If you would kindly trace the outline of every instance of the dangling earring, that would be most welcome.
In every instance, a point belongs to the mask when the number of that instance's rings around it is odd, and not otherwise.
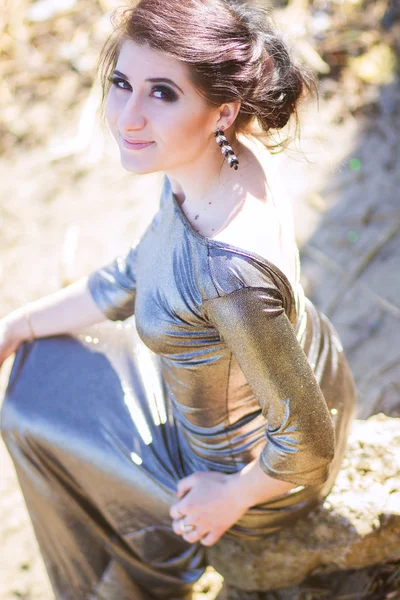
[[[215,138],[217,143],[220,147],[222,154],[227,158],[229,166],[237,171],[239,162],[223,131],[223,127],[217,129],[214,133]]]

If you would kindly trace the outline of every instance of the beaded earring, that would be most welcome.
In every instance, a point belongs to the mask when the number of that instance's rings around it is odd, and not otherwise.
[[[220,147],[222,154],[227,158],[229,166],[237,171],[239,162],[223,131],[223,127],[217,129],[214,133],[215,138],[217,143]]]

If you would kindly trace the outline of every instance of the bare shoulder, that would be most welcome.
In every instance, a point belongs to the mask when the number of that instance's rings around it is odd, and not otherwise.
[[[285,261],[283,257],[294,236],[293,225],[293,218],[290,204],[287,198],[280,194],[276,184],[279,179],[273,157],[260,141],[250,142],[246,141],[242,153],[242,160],[238,165],[243,170],[237,181],[237,195],[241,197],[237,204],[239,208],[229,224],[214,239],[242,248],[260,255],[277,264],[284,265]]]

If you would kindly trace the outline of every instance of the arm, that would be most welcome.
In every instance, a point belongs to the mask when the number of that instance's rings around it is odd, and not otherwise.
[[[299,486],[295,484],[273,478],[264,472],[259,461],[260,460],[256,459],[248,464],[241,470],[231,475],[227,475],[233,496],[241,498],[246,509],[259,504],[262,504]]]
[[[27,320],[24,315],[28,309],[33,331],[37,338],[66,333],[72,330],[87,326],[104,321],[106,318],[94,301],[88,288],[87,277],[85,277],[54,293],[37,300],[12,312],[4,318],[3,323],[11,339],[20,342],[30,339],[31,335]]]
[[[132,246],[126,255],[116,257],[113,261],[66,287],[16,310],[5,318],[5,324],[7,332],[11,339],[20,342],[29,340],[31,333],[24,314],[29,309],[31,325],[36,338],[66,333],[107,320],[123,320],[134,314],[134,307],[136,288],[136,281],[134,276],[136,253],[136,246]]]
[[[333,424],[325,400],[306,356],[298,342],[293,328],[285,313],[280,296],[276,289],[260,288],[242,288],[225,295],[204,302],[205,315],[235,356],[260,405],[263,414],[267,420],[266,443],[260,455],[260,468],[271,478],[298,485],[316,485],[324,482],[328,477],[330,464],[334,455],[335,444]]]

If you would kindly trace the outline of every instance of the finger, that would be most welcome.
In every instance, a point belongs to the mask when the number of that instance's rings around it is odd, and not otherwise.
[[[173,520],[172,523],[172,528],[175,534],[182,536],[182,532],[180,524],[180,520]]]
[[[172,528],[174,532],[178,535],[183,536],[185,533],[183,529],[183,521],[182,519],[172,520]]]
[[[190,543],[194,543],[200,540],[203,536],[199,531],[195,529],[195,530],[192,531],[184,534],[182,536],[184,539]]]
[[[182,519],[180,519],[172,521],[172,528],[174,532],[182,537],[189,534],[190,533],[192,533],[192,531],[188,532],[190,531],[185,532],[184,527],[184,523]]]
[[[179,519],[172,522],[172,529],[176,534],[182,536],[185,540],[190,542],[197,541],[208,531],[200,526],[198,527],[194,524],[190,522],[190,519]],[[188,525],[195,528],[191,531],[184,532],[184,527]]]
[[[192,521],[191,523],[189,518],[183,521],[183,524],[187,526],[187,525],[194,526],[194,530],[183,533],[182,536],[185,540],[192,543],[198,541],[210,531],[203,526],[194,524]]]
[[[169,514],[172,519],[178,520],[184,518],[186,515],[180,507],[181,507],[181,502],[179,502],[173,505],[172,505],[170,509]]]
[[[180,498],[182,498],[187,492],[191,490],[194,485],[196,481],[196,478],[195,474],[193,474],[189,476],[180,480],[177,485],[177,490],[176,495]]]
[[[169,514],[172,519],[177,519],[181,518],[181,514],[180,514],[176,504],[175,504],[170,507]]]
[[[210,532],[200,539],[201,544],[206,546],[210,546],[214,544],[218,541],[222,534],[217,534],[214,532]]]

